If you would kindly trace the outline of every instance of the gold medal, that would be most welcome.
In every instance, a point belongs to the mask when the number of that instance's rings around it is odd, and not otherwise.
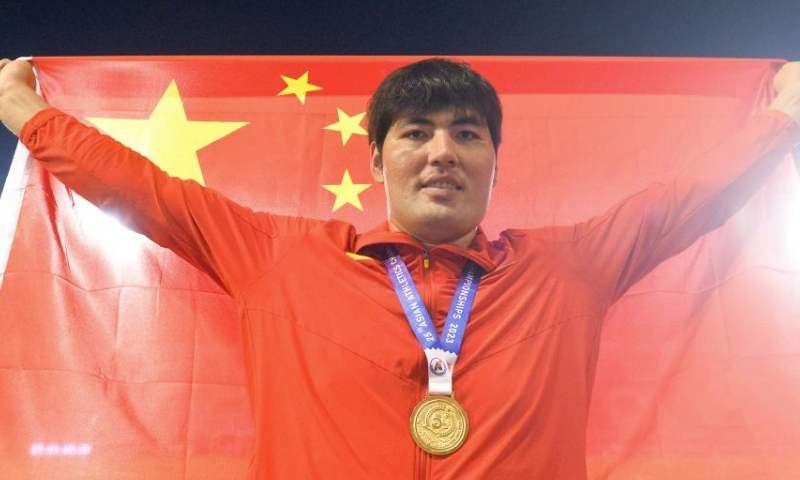
[[[427,396],[416,406],[411,416],[411,433],[414,440],[420,448],[434,455],[447,455],[457,450],[463,445],[468,433],[468,419],[465,411],[455,399],[449,396],[439,395],[441,396]]]

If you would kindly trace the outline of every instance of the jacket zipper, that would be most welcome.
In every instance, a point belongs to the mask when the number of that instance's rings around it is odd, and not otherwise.
[[[432,276],[429,250],[425,249],[422,254],[422,262],[423,286],[424,290],[423,297],[423,303],[425,304],[435,328],[434,311],[434,298],[432,286]],[[417,454],[419,470],[417,476],[419,480],[429,480],[430,465],[431,455],[417,446]],[[426,373],[423,379],[424,385],[423,393],[427,395],[427,363],[426,360],[421,371]]]

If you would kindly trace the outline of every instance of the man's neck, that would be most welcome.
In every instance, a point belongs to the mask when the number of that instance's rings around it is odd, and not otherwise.
[[[477,228],[471,230],[466,234],[460,237],[453,239],[445,239],[438,241],[429,239],[406,230],[395,224],[390,219],[389,224],[389,231],[401,231],[415,238],[428,250],[429,250],[439,245],[447,244],[459,246],[463,248],[469,248],[477,233]]]

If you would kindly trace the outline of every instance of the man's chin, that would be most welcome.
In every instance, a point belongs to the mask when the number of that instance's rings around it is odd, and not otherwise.
[[[415,224],[425,228],[447,230],[455,228],[460,223],[455,210],[451,208],[434,208],[430,209],[427,209],[416,216]]]

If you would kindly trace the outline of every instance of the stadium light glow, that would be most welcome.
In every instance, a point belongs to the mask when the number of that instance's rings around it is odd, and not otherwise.
[[[111,215],[103,212],[79,196],[76,200],[76,211],[79,219],[79,223],[87,242],[94,244],[103,249],[107,257],[123,264],[139,258],[144,240],[144,236],[132,231],[121,224],[118,219]]]
[[[30,456],[87,456],[91,454],[92,448],[91,444],[81,443],[83,444],[69,443],[62,444],[58,443],[35,443],[30,446],[29,452]]]

